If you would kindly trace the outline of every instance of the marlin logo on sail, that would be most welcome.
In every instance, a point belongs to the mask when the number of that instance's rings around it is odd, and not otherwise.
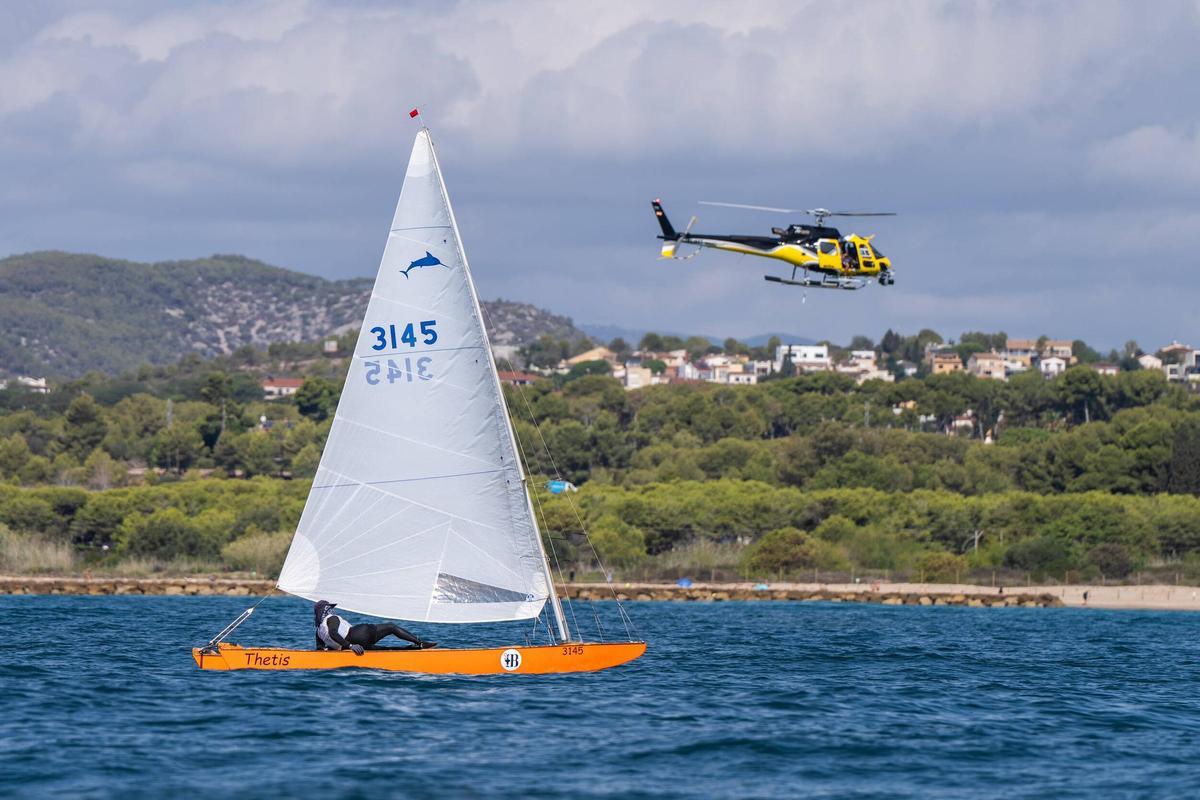
[[[427,250],[425,256],[412,261],[408,267],[400,271],[407,279],[411,270],[417,268],[435,266],[447,266]]]

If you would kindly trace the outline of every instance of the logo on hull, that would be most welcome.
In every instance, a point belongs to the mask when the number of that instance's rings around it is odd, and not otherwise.
[[[447,266],[427,250],[425,256],[412,261],[407,268],[399,271],[408,279],[410,270],[424,267],[441,266]],[[449,269],[448,265],[446,268]]]
[[[501,655],[501,665],[504,670],[509,672],[516,671],[520,667],[522,659],[520,651],[511,648],[504,651]]]

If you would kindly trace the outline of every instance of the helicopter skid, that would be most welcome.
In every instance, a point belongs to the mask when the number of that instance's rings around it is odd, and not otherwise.
[[[867,284],[866,280],[853,278],[844,278],[832,280],[806,278],[800,279],[789,279],[772,275],[765,275],[764,280],[792,286],[798,286],[808,288],[837,289],[850,291],[864,288]]]

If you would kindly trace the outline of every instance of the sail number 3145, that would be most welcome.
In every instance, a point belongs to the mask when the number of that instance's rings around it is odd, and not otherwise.
[[[419,333],[421,343],[428,346],[436,343],[438,339],[436,328],[436,320],[425,320],[418,323],[410,322],[406,324],[394,323],[386,327],[380,326],[373,327],[368,331],[375,336],[376,342],[371,346],[373,350],[380,351],[390,348],[394,350],[398,348],[400,344],[406,344],[410,347],[416,347]],[[419,325],[419,330],[414,327]]]

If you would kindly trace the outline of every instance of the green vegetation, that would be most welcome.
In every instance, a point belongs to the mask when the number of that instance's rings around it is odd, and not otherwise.
[[[956,374],[859,385],[833,372],[772,380],[756,386],[664,385],[628,392],[609,376],[605,362],[584,362],[564,376],[509,391],[516,430],[535,477],[560,474],[583,488],[574,496],[538,495],[544,530],[562,559],[587,573],[591,551],[569,502],[578,504],[594,547],[624,577],[685,575],[755,579],[886,575],[939,580],[1089,577],[1116,581],[1145,570],[1196,575],[1200,570],[1200,402],[1154,370],[1107,377],[1078,366],[1049,382],[1034,373],[1003,383]],[[43,395],[0,391],[0,558],[9,570],[236,570],[272,574],[279,568],[331,423],[350,339],[331,357],[312,345],[279,345],[206,360],[193,355],[165,367],[143,367],[109,379],[94,372]],[[291,398],[263,401],[259,381],[267,374],[305,375],[305,385]],[[929,330],[914,337],[884,336],[897,356],[939,337]],[[959,342],[989,347],[988,334],[966,334]]]

